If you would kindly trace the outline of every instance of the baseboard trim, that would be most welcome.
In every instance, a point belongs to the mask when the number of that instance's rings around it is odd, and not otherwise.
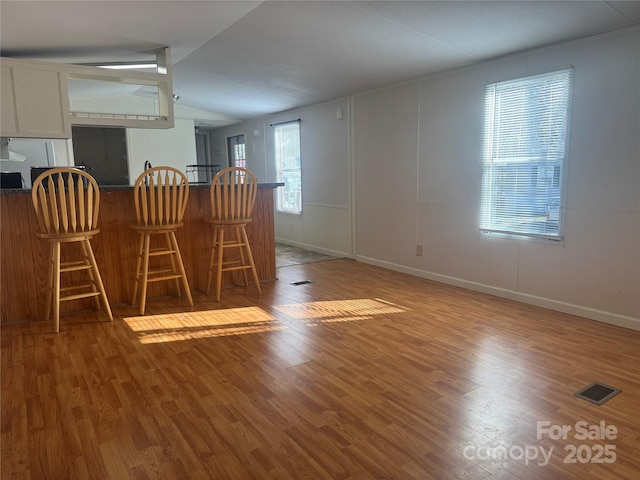
[[[404,273],[434,281],[511,300],[529,304],[609,324],[634,330],[640,331],[640,319],[558,301],[542,297],[470,281],[404,266],[393,263],[359,255],[354,258],[361,262]]]

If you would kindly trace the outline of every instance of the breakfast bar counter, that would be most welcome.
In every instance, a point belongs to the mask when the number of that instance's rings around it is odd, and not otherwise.
[[[0,286],[0,324],[44,318],[46,296],[49,243],[36,237],[37,222],[29,189],[0,191],[0,241],[1,257]],[[130,302],[133,289],[138,241],[136,232],[128,227],[136,222],[132,186],[100,186],[99,233],[91,241],[110,304],[115,305]],[[177,231],[177,239],[182,255],[187,276],[192,292],[204,292],[206,288],[208,263],[212,238],[211,227],[205,220],[211,213],[208,184],[190,185],[189,199],[184,219],[184,226]],[[259,184],[252,220],[247,230],[260,280],[274,280],[276,276],[273,189],[283,184],[277,183]],[[174,294],[169,281],[150,285],[149,298]],[[65,302],[60,309],[64,312],[93,307],[91,302],[85,299]],[[225,283],[236,283],[238,278],[229,277]]]

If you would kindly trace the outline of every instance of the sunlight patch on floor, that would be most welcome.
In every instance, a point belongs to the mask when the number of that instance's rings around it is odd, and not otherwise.
[[[124,320],[131,329],[138,334],[141,343],[157,343],[213,337],[259,333],[281,330],[287,327],[276,323],[277,319],[265,311],[257,307],[243,307],[230,309],[150,315],[131,317],[125,317]]]
[[[138,335],[140,342],[145,344],[180,341],[203,338],[262,333],[285,330],[287,326],[277,322],[277,318],[257,306],[237,308],[124,317],[124,320],[132,331]],[[346,322],[371,319],[377,316],[401,313],[406,311],[391,303],[378,299],[353,299],[310,302],[277,306],[272,308],[294,319],[308,320],[308,326],[315,326],[323,323]]]

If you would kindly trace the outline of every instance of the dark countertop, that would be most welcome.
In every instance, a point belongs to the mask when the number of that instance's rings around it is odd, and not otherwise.
[[[104,193],[112,191],[124,191],[129,190],[133,191],[133,186],[127,185],[99,185],[100,192]],[[15,194],[31,194],[31,188],[24,188],[22,189],[0,189],[0,195]],[[210,188],[210,182],[190,182],[189,184],[190,188],[199,189],[206,189]],[[272,183],[258,183],[258,188],[275,188],[284,186],[284,183],[280,182],[274,182]]]

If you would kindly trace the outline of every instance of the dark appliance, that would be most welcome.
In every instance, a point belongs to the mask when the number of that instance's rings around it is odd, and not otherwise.
[[[38,176],[44,172],[52,169],[57,167],[31,167],[31,184],[33,185]],[[77,166],[69,167],[75,169],[84,171],[86,166]],[[67,179],[67,175],[66,172],[63,176],[66,186]],[[77,180],[76,175],[72,174],[74,178],[74,182]],[[84,179],[83,183],[85,187],[87,182]],[[47,190],[47,186],[45,183],[45,190]]]
[[[24,188],[22,174],[19,172],[0,172],[0,188],[5,189],[20,189]]]

